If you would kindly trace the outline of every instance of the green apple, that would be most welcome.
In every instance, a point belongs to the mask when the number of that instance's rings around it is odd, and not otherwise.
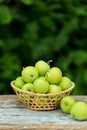
[[[76,102],[75,99],[70,96],[66,96],[64,97],[63,97],[60,103],[60,107],[63,112],[66,113],[70,113],[70,111],[72,107],[75,103]]]
[[[62,71],[57,67],[54,67],[50,68],[46,74],[46,78],[49,83],[53,84],[57,84],[62,78]]]
[[[23,80],[24,79],[20,76],[18,77],[17,77],[14,84],[15,84],[15,86],[21,89],[22,87],[25,83]]]
[[[27,83],[22,86],[22,90],[29,91],[33,92],[33,84],[31,83]]]
[[[50,84],[50,88],[48,92],[49,93],[57,93],[61,91],[62,91],[61,87],[59,87],[59,86],[54,84]]]
[[[35,67],[35,69],[36,67],[39,73],[39,75],[44,76],[49,69],[50,69],[50,65],[44,61],[43,60],[39,60],[41,61],[36,62]]]
[[[49,83],[47,83],[49,82],[44,79],[40,77],[41,78],[36,79],[33,84],[34,86],[34,92],[38,93],[43,94],[47,93],[50,87]]]
[[[46,77],[44,76],[40,76],[39,79],[47,80],[46,79]]]
[[[85,102],[79,101],[75,103],[72,107],[70,113],[73,118],[73,119],[80,120],[86,120],[87,118],[87,104]]]
[[[72,85],[72,81],[67,77],[62,77],[62,78],[58,85],[63,89],[61,90],[65,90],[71,87]]]
[[[38,75],[38,71],[35,67],[31,66],[27,66],[29,67],[25,67],[22,71],[22,77],[25,82],[32,82],[36,79],[38,78],[39,74]]]

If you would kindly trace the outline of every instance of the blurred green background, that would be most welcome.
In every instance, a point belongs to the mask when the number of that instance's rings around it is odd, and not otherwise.
[[[57,66],[62,70],[63,74],[63,75],[67,76],[72,79],[71,80],[75,82],[76,86],[72,94],[75,95],[86,95],[87,93],[87,0],[0,0],[0,94],[10,94],[14,93],[10,86],[10,82],[22,73],[21,72],[22,68],[29,65],[34,65],[37,61],[41,59],[47,61],[52,59],[53,61],[51,65],[52,66]]]

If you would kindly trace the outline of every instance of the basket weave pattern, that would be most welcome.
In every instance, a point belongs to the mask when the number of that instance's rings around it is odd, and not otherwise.
[[[34,110],[49,110],[58,109],[60,106],[60,102],[63,97],[70,95],[70,94],[72,91],[75,85],[73,82],[71,88],[68,89],[64,91],[54,94],[39,94],[37,93],[24,91],[18,88],[14,85],[14,81],[12,81],[11,84],[12,87],[15,92],[18,96],[19,100],[28,108]]]

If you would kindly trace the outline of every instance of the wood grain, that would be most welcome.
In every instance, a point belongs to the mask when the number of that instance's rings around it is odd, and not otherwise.
[[[52,130],[87,130],[87,120],[85,121],[77,121],[72,119],[70,115],[63,113],[60,109],[48,111],[38,111],[32,110],[25,108],[25,106],[19,101],[17,96],[15,95],[1,95],[0,98],[0,130],[45,130],[43,129]],[[76,100],[80,101],[84,101],[87,102],[87,96],[73,96]]]

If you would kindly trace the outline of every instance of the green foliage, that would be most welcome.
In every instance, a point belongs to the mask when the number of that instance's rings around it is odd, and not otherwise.
[[[0,3],[0,94],[9,94],[13,93],[13,92],[10,86],[10,81],[15,79],[17,76],[21,75],[22,66],[23,67],[30,65],[34,65],[36,61],[42,59],[46,61],[52,59],[53,61],[51,65],[53,66],[57,66],[61,68],[63,72],[63,74],[69,77],[75,82],[76,86],[72,94],[87,94],[87,88],[86,90],[87,82],[87,45],[86,47],[87,41],[87,0],[78,0],[74,1],[70,0],[19,0],[1,0]]]
[[[7,6],[1,5],[0,8],[0,23],[3,24],[9,24],[10,23],[12,19],[12,15],[10,10]]]
[[[33,3],[31,2],[34,0],[21,0],[21,3],[22,1],[25,5],[29,5]]]

